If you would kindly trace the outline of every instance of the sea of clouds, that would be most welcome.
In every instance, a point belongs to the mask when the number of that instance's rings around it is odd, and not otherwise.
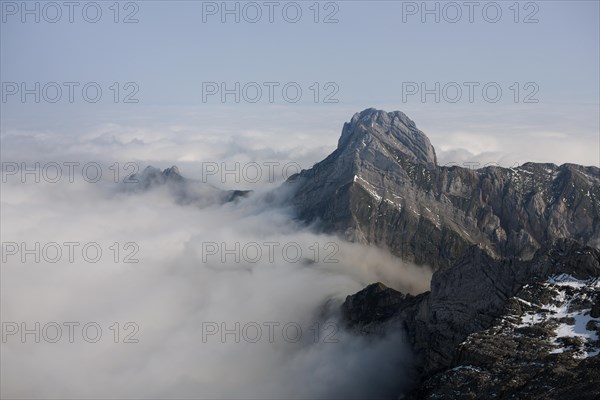
[[[293,220],[293,212],[267,195],[273,186],[262,186],[246,199],[220,205],[179,204],[166,185],[143,191],[124,190],[123,175],[115,183],[111,161],[98,163],[104,176],[96,182],[75,166],[71,183],[64,165],[72,156],[43,161],[39,184],[34,173],[4,174],[2,188],[2,231],[1,308],[3,327],[2,360],[2,397],[16,398],[359,398],[397,394],[405,383],[411,359],[402,336],[393,333],[376,340],[347,332],[339,320],[339,306],[345,298],[377,280],[404,292],[417,293],[428,290],[431,270],[406,264],[382,250],[343,241],[334,236],[319,234]],[[63,166],[63,178],[53,183],[43,178],[51,175],[51,161]],[[221,250],[236,248],[236,242],[240,249],[235,255]]]
[[[411,358],[403,337],[395,333],[376,340],[347,332],[339,320],[339,307],[346,297],[377,281],[413,295],[429,289],[431,270],[410,265],[382,250],[320,234],[294,220],[294,212],[268,194],[299,168],[308,168],[335,149],[342,123],[361,108],[337,108],[331,110],[237,114],[234,119],[227,108],[218,112],[195,109],[150,112],[133,118],[105,115],[73,114],[71,120],[51,113],[36,119],[20,119],[16,114],[2,122],[2,152],[1,229],[3,258],[0,273],[2,332],[1,373],[3,398],[359,398],[400,394],[409,374]],[[425,118],[424,109],[408,113],[437,147],[440,164],[480,161],[509,166],[526,161],[535,142],[539,161],[577,161],[573,155],[587,141],[583,135],[568,148],[553,146],[570,134],[564,127],[532,130],[512,118],[500,135],[486,124],[485,114],[474,118],[463,128],[449,115],[437,113],[435,118]],[[206,201],[180,202],[167,185],[145,190],[128,190],[123,180],[150,165],[165,168],[174,164],[200,188],[195,194]],[[261,166],[262,178],[251,182],[242,174],[206,174],[206,166],[231,169],[251,163]],[[209,194],[216,190],[253,189],[250,197],[218,205]],[[39,242],[39,263],[31,253],[21,258],[24,248],[33,250]],[[46,261],[54,257],[57,243],[64,256],[55,262]],[[71,261],[65,243],[77,243]],[[62,338],[51,344],[58,326],[62,329]],[[90,261],[99,246],[103,255],[95,262]],[[15,165],[39,172],[14,172]],[[582,160],[583,164],[594,162],[590,151]],[[92,344],[95,335],[96,326],[103,330],[100,338]],[[277,161],[272,177],[266,165]],[[62,176],[56,180],[56,164],[62,167]],[[84,174],[81,168],[90,163],[95,165]],[[97,166],[103,175],[95,182]],[[84,245],[92,254],[81,255]],[[75,330],[71,343],[69,325]],[[259,326],[261,339],[254,341]]]

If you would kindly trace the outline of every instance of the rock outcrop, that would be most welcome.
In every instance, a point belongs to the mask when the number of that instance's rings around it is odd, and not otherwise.
[[[600,319],[591,314],[600,296],[600,251],[569,240],[559,240],[551,246],[539,250],[531,260],[495,260],[476,247],[471,248],[453,267],[435,273],[432,280],[431,291],[418,296],[405,295],[376,283],[347,299],[342,306],[342,314],[348,326],[358,334],[380,334],[382,328],[404,331],[416,357],[419,377],[412,395],[416,398],[563,398],[570,388],[596,388],[580,398],[594,398],[591,394],[600,395],[600,373],[597,369],[600,349]]]

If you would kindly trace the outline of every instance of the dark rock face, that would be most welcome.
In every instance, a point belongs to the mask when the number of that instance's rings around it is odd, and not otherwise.
[[[359,324],[363,326],[373,324],[380,324],[390,319],[404,303],[407,298],[407,296],[380,283],[375,283],[368,286],[364,289],[356,294],[348,297],[342,306],[342,314],[345,320],[351,325]]]
[[[375,284],[348,298],[341,308],[348,324],[359,333],[377,333],[382,325],[404,330],[417,357],[417,364],[421,378],[413,394],[414,398],[562,398],[575,388],[586,389],[581,398],[594,398],[600,394],[600,372],[597,368],[600,357],[599,319],[591,314],[600,295],[600,251],[569,240],[559,240],[551,246],[539,250],[530,261],[492,258],[483,250],[474,246],[453,267],[435,272],[432,280],[431,291],[416,297],[374,289]],[[381,306],[381,302],[393,304],[394,310]],[[546,394],[551,388],[553,395]]]
[[[558,238],[570,238],[596,247],[600,245],[600,169],[569,164],[562,165],[529,163],[517,168],[488,167],[476,170],[455,166],[449,167],[437,166],[435,151],[427,138],[406,115],[400,112],[390,113],[369,109],[353,116],[351,121],[345,124],[336,150],[324,160],[290,178],[285,185],[292,188],[291,201],[297,211],[298,218],[310,222],[318,222],[324,231],[341,233],[346,239],[381,246],[406,260],[439,268],[452,266],[472,244],[478,244],[494,257],[517,257],[528,259],[540,248]]]
[[[159,169],[148,165],[141,173],[132,175],[126,182],[128,184],[133,184],[138,188],[144,190],[153,187],[170,183],[181,183],[186,179],[180,174],[179,170],[175,165],[162,171]]]
[[[590,312],[591,303],[600,296],[600,285],[597,277],[586,280],[577,280],[567,275],[561,275],[545,281],[534,280],[505,302],[504,308],[488,329],[482,330],[469,335],[458,347],[450,369],[428,377],[418,391],[418,398],[453,399],[458,391],[462,398],[491,397],[508,398],[559,399],[567,398],[592,399],[600,398],[600,343],[597,326],[600,319],[593,317]]]
[[[594,400],[600,397],[599,383],[600,379],[600,357],[595,357],[579,360],[566,356],[537,357],[535,347],[528,352],[519,352],[518,349],[528,348],[535,345],[536,341],[519,339],[506,341],[499,338],[494,341],[487,340],[488,349],[498,354],[506,353],[506,349],[514,349],[513,356],[509,354],[502,364],[490,369],[473,366],[458,366],[427,381],[415,397],[421,399],[479,399],[488,398],[511,399],[560,400],[565,399]],[[530,359],[524,358],[531,354],[535,355]]]

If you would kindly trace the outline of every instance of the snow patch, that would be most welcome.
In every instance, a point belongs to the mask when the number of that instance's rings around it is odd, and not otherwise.
[[[373,197],[379,202],[383,199],[382,198],[372,187],[370,183],[361,177],[355,174],[354,178],[354,182],[358,183],[359,185],[360,186],[364,189]]]
[[[578,351],[574,352],[573,357],[578,358],[584,358],[591,357],[600,353],[600,348],[593,348],[591,342],[598,340],[598,336],[596,332],[586,328],[592,320],[600,326],[600,318],[592,318],[590,314],[590,308],[571,311],[571,303],[576,298],[586,298],[581,293],[567,294],[566,288],[578,289],[587,288],[600,288],[600,277],[584,280],[579,280],[568,274],[551,276],[543,286],[556,289],[558,293],[553,297],[553,302],[560,305],[546,304],[539,307],[537,312],[531,311],[524,313],[516,326],[522,328],[553,321],[557,324],[551,342],[555,347],[550,353],[557,354],[570,350],[570,346],[566,346],[558,339],[565,338],[579,338],[582,343]],[[516,300],[533,307],[533,304],[515,296]],[[564,319],[573,320],[573,324],[566,323]]]
[[[452,369],[452,371],[456,371],[465,370],[476,372],[481,372],[482,370],[481,368],[473,366],[474,365],[462,365]]]

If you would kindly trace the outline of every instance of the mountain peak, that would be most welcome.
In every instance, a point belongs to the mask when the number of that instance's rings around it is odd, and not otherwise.
[[[181,175],[179,168],[177,166],[173,166],[164,170],[163,170],[162,174],[168,178],[179,180],[183,178]]]
[[[400,152],[412,161],[421,162],[427,164],[437,165],[437,160],[434,148],[425,134],[417,128],[415,123],[403,113],[399,111],[388,112],[371,108],[369,108],[354,114],[350,122],[345,123],[341,136],[338,142],[338,149],[343,149],[348,147],[359,148],[371,143],[373,138],[387,149]]]
[[[138,181],[138,186],[142,188],[147,188],[167,183],[168,182],[181,182],[185,179],[180,173],[178,167],[174,166],[161,171],[160,169],[152,166],[147,166],[141,173],[132,175],[132,179]]]
[[[405,114],[398,111],[390,113],[373,109],[368,109],[354,115],[344,126],[337,149],[321,162],[289,178],[295,188],[290,192],[299,219],[318,224],[323,231],[340,233],[350,240],[380,245],[406,260],[439,268],[451,266],[473,244],[495,257],[509,256],[530,259],[536,250],[552,240],[568,237],[597,247],[600,242],[600,169],[573,165],[527,164],[520,168],[485,168],[475,172],[468,168],[437,168],[435,152],[428,139]]]

